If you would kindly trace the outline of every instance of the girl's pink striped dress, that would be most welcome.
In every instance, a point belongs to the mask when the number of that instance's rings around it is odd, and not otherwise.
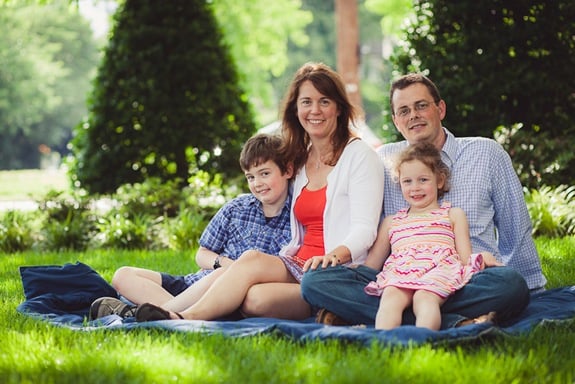
[[[384,287],[389,286],[417,290],[426,290],[445,298],[465,285],[474,273],[481,269],[482,259],[481,254],[471,254],[469,264],[463,265],[456,251],[453,229],[449,216],[450,203],[444,202],[439,209],[423,214],[408,215],[408,208],[398,211],[393,219],[390,231],[391,254],[386,260],[381,272],[377,276],[377,280],[368,284],[365,289],[365,293],[376,296],[380,296]]]

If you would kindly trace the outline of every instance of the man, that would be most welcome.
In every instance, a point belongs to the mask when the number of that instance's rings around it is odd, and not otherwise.
[[[495,311],[499,321],[505,321],[520,313],[529,302],[529,289],[535,291],[544,289],[546,280],[542,273],[540,262],[531,234],[531,223],[524,199],[522,188],[507,153],[494,140],[483,138],[456,138],[440,124],[446,114],[446,102],[441,99],[438,89],[430,79],[420,74],[409,74],[398,79],[391,85],[390,98],[394,124],[406,140],[402,142],[386,144],[379,149],[379,153],[385,164],[409,144],[425,141],[433,143],[442,153],[442,159],[449,167],[452,175],[451,189],[442,199],[466,211],[470,226],[470,234],[474,252],[489,251],[507,267],[496,267],[494,262],[488,263],[490,267],[474,275],[468,284],[448,299],[442,307],[442,328],[460,325],[465,321]],[[379,300],[364,293],[363,289],[369,282],[375,280],[378,270],[361,265],[349,267],[340,266],[311,270],[305,274],[301,284],[302,295],[313,307],[323,308],[317,320],[326,323],[358,323],[373,324],[377,311]],[[405,206],[399,185],[395,183],[387,171],[385,178],[384,199],[384,217],[393,214]],[[404,323],[413,323],[413,313],[406,313]]]

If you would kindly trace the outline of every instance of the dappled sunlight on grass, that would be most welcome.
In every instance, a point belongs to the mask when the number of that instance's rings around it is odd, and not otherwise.
[[[194,252],[93,250],[84,252],[65,252],[0,254],[0,336],[3,341],[0,345],[0,381],[11,383],[105,383],[109,382],[134,383],[220,383],[224,382],[245,383],[273,382],[284,383],[365,382],[428,383],[443,382],[458,383],[481,382],[497,383],[550,382],[573,382],[575,371],[571,364],[575,353],[575,322],[548,323],[525,335],[510,337],[500,336],[463,344],[389,348],[374,342],[368,346],[353,342],[325,341],[296,342],[284,336],[266,335],[241,338],[152,329],[80,331],[59,327],[16,313],[16,307],[23,299],[18,267],[22,265],[58,265],[80,261],[89,265],[109,280],[117,268],[125,264],[176,273],[191,270]],[[536,239],[543,266],[551,285],[561,286],[575,282],[572,260],[575,250],[575,239]]]
[[[535,239],[536,246],[538,250],[542,263],[542,267],[544,274],[548,280],[547,289],[555,288],[567,285],[575,285],[575,278],[573,264],[575,261],[575,236],[561,238],[553,238],[539,237]]]

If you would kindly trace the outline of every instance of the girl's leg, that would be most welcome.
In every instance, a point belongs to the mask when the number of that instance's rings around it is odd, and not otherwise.
[[[302,320],[311,317],[311,308],[307,302],[301,297],[301,288],[300,284],[294,283],[265,283],[252,286],[248,291],[241,308],[242,314],[246,317],[267,317],[296,320]]]
[[[162,277],[160,273],[155,271],[140,268],[124,266],[118,269],[115,273],[112,279],[112,286],[123,296],[135,304],[141,304],[147,302],[157,305],[163,305],[174,297],[162,287]]]
[[[434,330],[439,330],[441,326],[441,314],[440,307],[446,300],[431,292],[423,290],[417,290],[413,296],[413,311],[416,317],[416,326],[428,328]]]
[[[227,268],[196,303],[180,314],[186,319],[195,320],[212,320],[227,315],[240,308],[246,297],[249,289],[256,284],[274,282],[297,283],[280,258],[252,250],[244,253],[240,258]]]
[[[383,291],[380,301],[379,309],[378,309],[375,322],[375,328],[387,330],[400,326],[402,322],[402,316],[404,309],[408,307],[411,304],[413,296],[413,291],[411,290],[404,289],[388,286]]]

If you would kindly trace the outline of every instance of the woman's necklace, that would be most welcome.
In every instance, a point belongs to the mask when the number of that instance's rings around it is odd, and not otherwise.
[[[322,157],[321,152],[320,154],[318,150],[317,153],[318,151],[317,160],[315,160],[315,169],[318,170],[322,167],[321,166],[325,164],[323,160],[322,161]]]
[[[319,170],[320,168],[324,163],[321,158],[321,156],[322,155],[318,154],[318,159],[316,161],[316,170]]]

